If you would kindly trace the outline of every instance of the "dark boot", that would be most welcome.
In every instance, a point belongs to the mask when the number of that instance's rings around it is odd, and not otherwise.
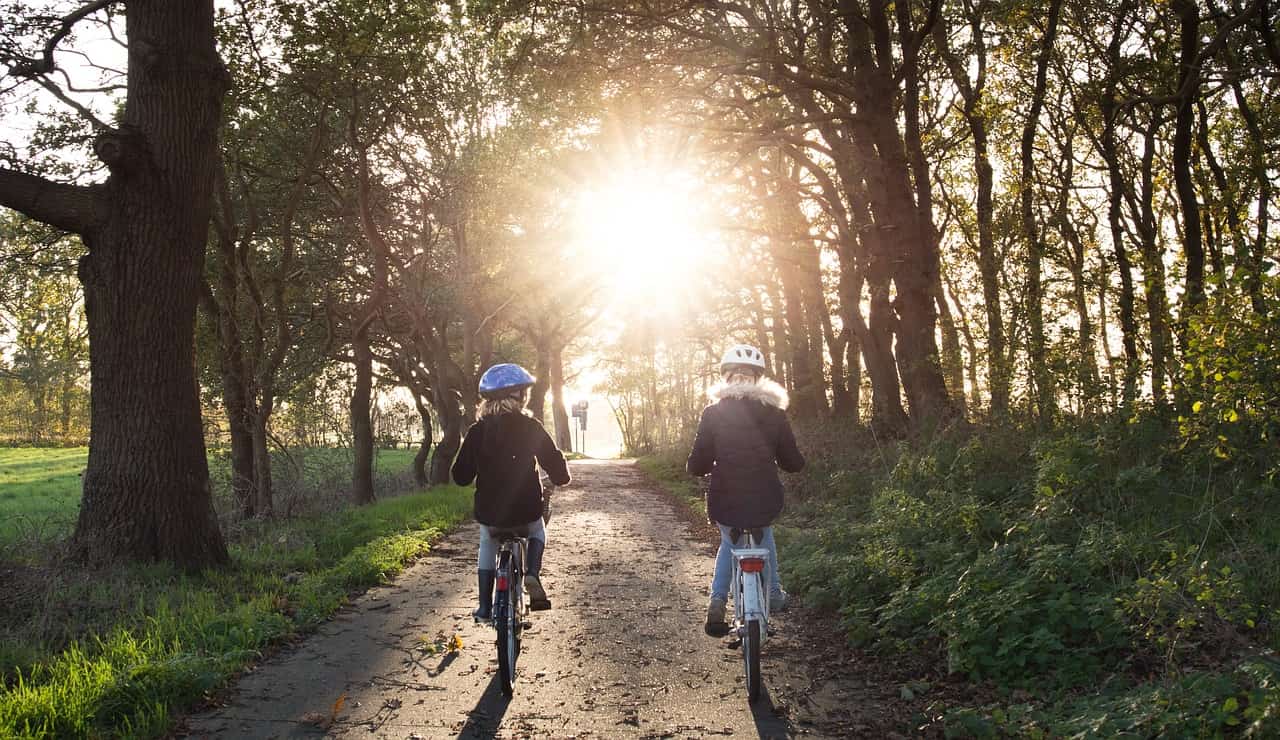
[[[495,570],[490,569],[486,570],[478,570],[478,597],[479,607],[473,614],[476,621],[489,621],[492,617],[493,590],[495,582]]]
[[[530,602],[529,607],[532,612],[551,609],[551,604],[540,581],[540,574],[545,545],[541,540],[529,539],[526,551],[527,561],[526,573],[524,581],[525,589],[529,596]]]

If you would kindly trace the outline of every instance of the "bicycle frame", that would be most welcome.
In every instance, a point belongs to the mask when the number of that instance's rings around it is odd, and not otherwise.
[[[523,583],[524,565],[526,557],[527,544],[524,538],[504,539],[500,541],[497,553],[497,566],[495,570],[495,619],[497,614],[496,608],[498,604],[496,593],[505,593],[513,589],[519,593],[519,603],[522,611],[527,610],[523,602]],[[508,602],[502,602],[504,613]],[[522,613],[514,616],[524,616]]]
[[[735,612],[734,629],[742,650],[749,702],[756,702],[761,692],[761,648],[768,635],[769,601],[768,583],[770,578],[768,550],[757,546],[755,534],[752,530],[738,531],[731,531],[733,564],[733,576],[731,586]],[[745,537],[746,547],[737,547],[738,541]]]
[[[769,614],[769,592],[767,586],[770,575],[768,565],[768,549],[758,547],[750,531],[744,531],[740,537],[746,539],[746,547],[733,547],[733,577],[731,581],[731,590],[735,613],[734,626],[737,634],[742,635],[750,621],[757,620],[761,623],[761,638],[766,637]]]

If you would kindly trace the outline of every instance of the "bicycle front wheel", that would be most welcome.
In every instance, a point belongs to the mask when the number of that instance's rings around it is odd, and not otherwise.
[[[751,619],[747,623],[742,645],[745,673],[749,702],[755,702],[759,699],[761,685],[760,664],[761,636],[761,625],[759,620]]]

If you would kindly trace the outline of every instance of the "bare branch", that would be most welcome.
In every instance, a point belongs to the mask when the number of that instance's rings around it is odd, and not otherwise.
[[[65,104],[74,109],[93,126],[94,130],[98,132],[110,130],[112,127],[98,118],[89,108],[71,98],[59,87],[46,77],[39,76],[31,78],[37,83]]]
[[[95,0],[82,6],[75,11],[62,18],[58,29],[46,42],[39,59],[28,59],[24,63],[16,64],[9,70],[11,75],[33,78],[51,73],[56,67],[54,53],[58,44],[69,35],[76,23],[99,11],[116,3],[121,0]]]
[[[84,234],[93,228],[101,219],[98,188],[59,183],[0,166],[0,204],[18,211],[32,218],[69,232]]]

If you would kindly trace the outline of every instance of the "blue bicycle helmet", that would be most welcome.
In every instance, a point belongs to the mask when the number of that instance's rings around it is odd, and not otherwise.
[[[479,392],[481,396],[488,398],[497,398],[509,395],[535,384],[535,379],[530,373],[518,364],[510,363],[504,363],[492,366],[485,371],[479,380]]]

